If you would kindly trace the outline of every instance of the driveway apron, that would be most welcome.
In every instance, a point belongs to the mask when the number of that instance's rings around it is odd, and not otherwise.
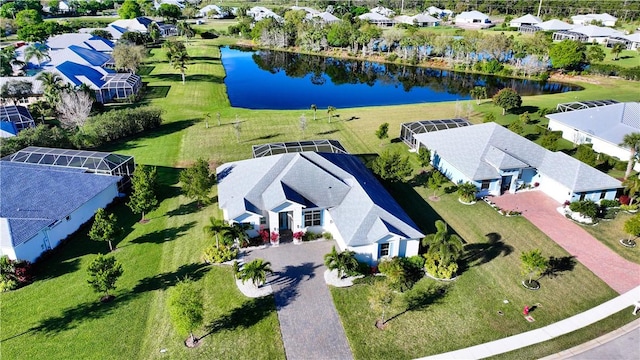
[[[580,227],[556,211],[560,204],[540,191],[530,191],[516,194],[507,194],[497,197],[492,197],[491,201],[503,209],[521,211],[524,217],[562,247],[617,292],[622,294],[640,285],[640,266],[623,258],[611,250]]]
[[[273,288],[282,337],[286,354],[287,360],[310,359],[352,359],[352,354],[341,322],[333,303],[332,297],[324,280],[324,272],[326,268],[323,263],[324,254],[329,253],[335,241],[321,241],[295,245],[289,243],[274,247],[249,251],[245,258],[245,262],[259,257],[271,262],[274,273],[268,277],[267,281]]]

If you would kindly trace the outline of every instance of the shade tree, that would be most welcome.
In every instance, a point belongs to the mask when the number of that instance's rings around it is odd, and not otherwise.
[[[90,262],[87,268],[87,273],[89,277],[87,281],[96,293],[104,294],[102,300],[105,301],[111,298],[109,292],[116,288],[115,284],[122,275],[123,271],[121,264],[116,261],[115,257],[99,254]]]
[[[120,230],[117,226],[117,216],[113,213],[107,213],[104,208],[99,208],[96,212],[92,226],[88,234],[91,240],[96,241],[104,241],[108,242],[110,251],[113,251],[112,241],[115,239]]]
[[[170,318],[174,326],[179,333],[188,334],[189,338],[185,345],[191,347],[196,346],[199,340],[194,334],[194,331],[204,323],[204,308],[202,292],[200,288],[191,279],[187,278],[178,282],[175,287],[171,290],[168,301]]]
[[[191,199],[195,199],[199,206],[203,203],[208,203],[209,201],[208,195],[209,195],[211,188],[215,182],[214,175],[210,173],[208,161],[207,161],[199,157],[193,165],[181,171],[179,178],[184,195]]]
[[[508,88],[503,88],[497,93],[492,98],[494,103],[498,106],[502,108],[502,115],[505,115],[506,111],[519,108],[522,104],[522,100],[520,96],[514,89]]]
[[[408,176],[410,176],[413,171],[410,162],[409,156],[401,154],[399,151],[394,151],[390,149],[387,149],[380,154],[372,163],[372,170],[384,180],[395,182],[401,181]]]
[[[129,201],[127,204],[135,214],[141,214],[141,222],[145,222],[145,213],[155,208],[158,204],[158,200],[156,194],[157,171],[155,167],[143,165],[138,165],[135,170],[131,179],[132,186],[132,190]]]

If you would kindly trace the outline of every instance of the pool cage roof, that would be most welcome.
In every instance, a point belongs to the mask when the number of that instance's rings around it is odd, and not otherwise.
[[[32,116],[26,107],[22,106],[10,105],[5,106],[0,106],[0,121],[6,121],[14,123],[18,131],[28,127],[35,127],[35,123]]]
[[[2,159],[2,160],[7,161],[71,168],[79,168],[89,172],[127,177],[131,175],[135,169],[135,164],[132,156],[103,152],[75,150],[53,148],[35,147],[27,147],[17,152]]]
[[[285,142],[271,143],[259,145],[254,145],[252,148],[254,158],[286,153],[291,153],[308,151],[317,152],[348,154],[348,153],[340,143],[336,140],[328,140],[311,140],[307,141]]]
[[[134,89],[139,87],[141,80],[140,76],[134,74],[128,73],[117,73],[113,74],[108,74],[105,79],[105,84],[100,89],[120,89],[127,88]]]
[[[615,100],[610,99],[608,100],[602,100],[582,101],[578,101],[566,103],[562,103],[557,105],[556,110],[560,112],[565,112],[585,109],[615,104],[620,103]]]
[[[472,125],[468,120],[461,118],[453,118],[451,119],[431,120],[402,123],[401,126],[401,131],[400,138],[412,148],[415,148],[416,144],[414,137],[414,135],[418,134],[462,127]]]

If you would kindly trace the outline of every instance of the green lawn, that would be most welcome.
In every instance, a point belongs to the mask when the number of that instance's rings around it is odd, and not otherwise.
[[[443,195],[439,202],[418,203],[430,193],[423,188],[412,188],[408,186],[395,186],[392,193],[405,199],[418,196],[412,203],[419,209],[411,214],[425,228],[438,217],[444,219],[467,243],[468,267],[456,281],[448,284],[444,295],[426,291],[435,286],[443,286],[430,279],[422,279],[409,294],[400,297],[418,298],[422,307],[404,312],[405,306],[399,303],[389,315],[402,314],[390,321],[385,331],[377,331],[373,325],[377,315],[370,310],[367,300],[369,285],[360,285],[347,289],[332,289],[332,294],[356,358],[404,359],[440,353],[497,339],[541,327],[586,310],[615,296],[615,292],[578,262],[572,270],[563,271],[554,277],[545,277],[540,280],[542,287],[539,291],[529,291],[522,288],[519,256],[522,251],[539,248],[545,256],[565,257],[569,255],[525,219],[520,217],[504,217],[482,202],[469,207],[459,203],[455,194]],[[523,306],[536,304],[540,306],[532,314],[537,321],[529,324],[521,315]],[[502,244],[489,245],[487,235],[501,240]],[[560,346],[550,351],[561,351]],[[426,210],[431,206],[435,212]],[[504,315],[497,315],[500,310]]]
[[[636,50],[623,50],[618,56],[618,60],[614,60],[614,56],[611,55],[611,49],[609,48],[603,47],[606,57],[602,63],[607,64],[611,64],[626,68],[636,67],[640,66],[640,53]]]
[[[615,219],[609,221],[603,220],[594,226],[582,226],[586,231],[599,240],[612,250],[628,260],[640,264],[640,247],[630,248],[622,246],[619,242],[620,239],[625,239],[630,236],[623,231],[624,222],[634,215],[624,212],[620,212]]]
[[[348,151],[357,154],[376,154],[388,147],[407,148],[402,144],[378,140],[374,133],[381,123],[389,122],[392,138],[397,136],[401,122],[454,117],[455,111],[453,103],[424,104],[338,109],[338,116],[329,124],[326,109],[318,109],[315,122],[313,111],[255,111],[230,107],[223,81],[225,75],[216,44],[233,42],[227,37],[214,41],[194,40],[187,47],[193,62],[188,67],[186,84],[180,84],[180,73],[168,65],[162,49],[155,49],[144,70],[143,80],[147,85],[148,96],[142,103],[163,108],[165,122],[160,128],[137,138],[115,143],[103,149],[133,155],[138,163],[158,166],[162,184],[160,208],[148,215],[151,221],[144,225],[121,204],[114,207],[126,231],[115,254],[126,272],[118,284],[116,301],[102,306],[86,283],[85,267],[96,253],[106,251],[107,245],[90,242],[83,229],[47,263],[36,282],[20,290],[0,295],[1,353],[5,359],[132,358],[285,358],[272,297],[257,302],[246,299],[235,289],[230,269],[222,267],[202,267],[200,256],[207,243],[201,228],[210,216],[222,216],[215,202],[198,210],[190,200],[180,196],[177,181],[178,171],[200,157],[208,159],[212,165],[251,157],[251,146],[267,142],[328,138],[340,140]],[[563,251],[523,219],[501,217],[481,203],[469,208],[458,204],[453,196],[444,196],[440,203],[426,204],[424,189],[396,185],[391,191],[423,229],[430,230],[436,218],[442,217],[469,243],[481,243],[486,233],[497,232],[513,249],[511,255],[494,259],[484,264],[470,267],[436,304],[404,314],[393,320],[388,331],[376,333],[372,327],[374,315],[367,306],[365,285],[333,292],[353,349],[359,359],[371,355],[409,357],[448,350],[542,326],[593,306],[616,294],[579,264],[574,270],[554,279],[542,279],[543,289],[534,293],[524,291],[518,284],[520,278],[517,258],[520,251],[534,247],[541,247],[547,256],[566,256]],[[170,325],[166,304],[167,293],[179,277],[192,276],[205,290],[205,321],[213,330],[199,349],[187,350],[180,344],[184,336],[175,333]],[[634,99],[637,83],[604,79],[598,84],[584,84],[584,91],[524,98],[524,106],[555,107],[555,103],[583,99],[615,98],[622,101]],[[537,302],[543,305],[535,314],[538,321],[531,325],[518,316],[522,306]],[[474,107],[470,120],[481,123],[483,111],[501,111],[488,102]],[[238,140],[230,123],[237,120],[242,121],[242,131]],[[304,133],[298,128],[301,113],[308,118],[308,126]],[[417,289],[429,287],[429,281],[422,280]],[[210,114],[209,129],[204,124],[205,114]],[[494,314],[501,309],[506,312],[503,318]],[[501,303],[506,297],[511,301],[508,307]],[[217,112],[223,125],[217,126]],[[587,341],[589,333],[578,339]]]

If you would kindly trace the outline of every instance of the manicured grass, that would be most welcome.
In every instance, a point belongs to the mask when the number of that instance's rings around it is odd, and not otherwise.
[[[160,128],[137,138],[111,144],[103,149],[133,155],[138,163],[158,166],[161,179],[161,206],[148,216],[152,221],[144,225],[121,204],[115,207],[125,230],[115,255],[123,265],[125,274],[118,284],[117,299],[111,304],[100,304],[86,282],[85,267],[96,253],[106,251],[107,245],[90,242],[83,229],[49,261],[37,282],[17,291],[0,295],[2,334],[0,350],[4,358],[54,359],[83,358],[268,358],[284,358],[284,352],[272,297],[258,302],[246,299],[235,288],[228,267],[202,267],[200,256],[208,242],[201,229],[209,216],[222,216],[216,202],[198,210],[190,200],[179,195],[178,170],[200,157],[209,159],[212,165],[251,157],[251,146],[267,142],[327,138],[339,140],[352,153],[374,155],[389,147],[406,150],[405,144],[378,140],[374,133],[381,123],[389,122],[392,138],[398,135],[401,122],[454,117],[455,111],[453,103],[337,109],[340,116],[329,123],[326,109],[318,109],[315,122],[313,111],[255,111],[230,107],[223,81],[225,75],[216,44],[231,43],[232,39],[222,38],[214,41],[194,40],[187,47],[193,62],[188,66],[186,84],[181,84],[179,72],[167,64],[163,49],[154,49],[143,76],[150,94],[141,104],[163,108],[165,122]],[[581,266],[554,279],[542,279],[543,289],[533,294],[520,287],[518,253],[523,250],[540,246],[546,256],[566,256],[563,251],[521,218],[502,218],[483,204],[468,207],[458,204],[454,195],[444,196],[440,203],[426,204],[424,189],[401,185],[391,187],[392,193],[425,231],[432,229],[435,218],[442,217],[469,243],[481,243],[486,233],[497,232],[514,250],[509,256],[496,258],[484,264],[470,267],[437,303],[420,310],[413,310],[391,321],[389,330],[377,333],[373,327],[374,314],[368,308],[365,285],[333,292],[356,357],[396,357],[422,356],[527,330],[564,318],[615,296],[612,291]],[[205,323],[215,328],[199,349],[187,350],[180,344],[185,335],[176,334],[170,324],[166,304],[167,294],[179,277],[192,276],[205,291]],[[534,107],[551,107],[578,97],[585,100],[616,97],[619,101],[632,100],[637,83],[604,79],[597,85],[585,84],[585,91],[524,98],[524,105]],[[518,313],[523,305],[537,302],[543,305],[534,315],[538,321],[532,324],[524,322]],[[488,103],[474,107],[470,120],[481,123],[481,112],[501,110]],[[242,131],[238,140],[230,123],[237,120],[242,121]],[[303,134],[299,127],[300,114],[305,114],[309,124]],[[416,289],[426,289],[431,283],[423,279]],[[209,129],[204,124],[205,114],[210,114]],[[503,318],[495,315],[499,308],[506,312]],[[222,126],[217,126],[217,112],[221,116]],[[511,301],[507,307],[501,302],[505,297]]]
[[[618,55],[618,59],[614,61],[614,57],[611,53],[611,48],[602,47],[607,57],[601,63],[607,64],[611,64],[619,66],[625,68],[629,68],[636,67],[640,66],[640,53],[635,50],[624,50]]]
[[[624,212],[620,212],[615,219],[608,221],[600,221],[596,226],[582,226],[586,231],[599,240],[615,252],[626,259],[636,263],[640,263],[640,244],[634,248],[629,248],[625,247],[619,243],[619,239],[626,239],[630,236],[623,231],[624,222],[626,221],[634,215]]]
[[[636,319],[632,314],[631,309],[625,309],[613,315],[586,327],[564,335],[549,341],[527,347],[489,358],[494,360],[503,359],[525,360],[526,359],[537,359],[557,353],[561,349],[568,349],[583,343],[585,338],[595,339],[619,328],[621,323],[628,323]]]
[[[520,274],[520,253],[538,247],[545,256],[565,257],[570,255],[522,217],[504,217],[482,202],[469,207],[458,203],[456,194],[442,195],[440,201],[427,203],[438,213],[422,212],[422,216],[417,219],[419,224],[424,227],[439,217],[443,218],[455,232],[467,242],[468,267],[456,281],[448,284],[444,295],[423,295],[428,288],[436,286],[435,281],[424,278],[411,293],[403,296],[422,298],[423,307],[403,313],[390,321],[386,330],[378,332],[373,325],[378,314],[372,312],[367,301],[370,286],[362,285],[347,289],[332,289],[332,294],[355,356],[359,359],[380,358],[396,359],[411,358],[445,352],[497,339],[541,327],[586,310],[615,296],[615,292],[578,262],[572,270],[563,271],[555,277],[544,277],[540,280],[542,288],[537,291],[526,290],[520,283],[524,276]],[[407,198],[411,194],[424,198],[432,192],[419,187],[397,186],[393,192]],[[540,304],[532,314],[537,320],[533,323],[526,322],[521,313],[523,306]],[[488,244],[488,235],[502,240],[502,246]],[[400,304],[388,314],[392,316],[405,310],[405,306]],[[497,315],[500,310],[504,315]]]

